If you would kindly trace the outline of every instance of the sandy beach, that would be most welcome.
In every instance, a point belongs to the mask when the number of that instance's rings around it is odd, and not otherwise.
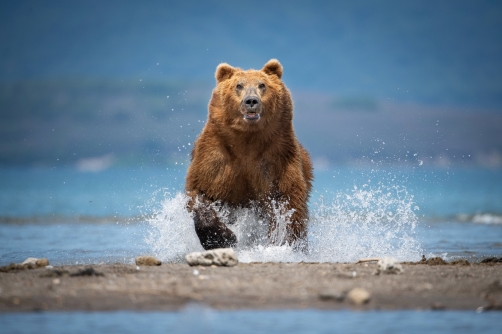
[[[374,274],[378,266],[374,263],[242,263],[234,267],[216,267],[190,266],[186,264],[163,264],[159,266],[141,266],[120,264],[83,266],[56,266],[51,269],[39,268],[28,270],[4,269],[0,274],[0,312],[37,311],[68,311],[79,310],[94,311],[117,310],[177,310],[190,303],[199,303],[217,309],[298,309],[306,308],[329,309],[392,310],[401,309],[444,309],[488,311],[502,309],[502,262],[470,263],[463,261],[445,264],[441,261],[431,261],[401,264],[405,272],[401,274]],[[354,288],[362,288],[370,294],[369,301],[358,305],[346,295]]]

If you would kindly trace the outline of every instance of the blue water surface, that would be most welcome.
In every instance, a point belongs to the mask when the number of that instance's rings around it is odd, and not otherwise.
[[[185,170],[173,168],[140,167],[134,168],[117,167],[98,172],[81,172],[74,168],[16,168],[0,167],[0,217],[22,217],[35,218],[57,216],[72,217],[76,216],[95,217],[132,217],[145,213],[144,208],[155,196],[159,192],[169,189],[173,191],[183,191],[184,178]]]
[[[72,168],[12,168],[0,167],[0,265],[21,261],[31,256],[48,257],[52,264],[131,263],[137,254],[149,254],[150,247],[145,240],[153,230],[144,219],[157,209],[165,198],[182,192],[186,170],[182,168],[139,167],[135,168],[115,167],[96,173],[85,173]],[[315,212],[315,207],[322,197],[326,204],[338,196],[343,197],[357,189],[370,189],[397,194],[396,188],[412,208],[417,218],[413,237],[420,242],[425,256],[461,257],[474,260],[489,256],[502,256],[502,170],[456,168],[452,169],[411,168],[356,168],[342,167],[329,170],[316,171],[314,186],[310,202],[311,212]],[[480,223],[475,221],[476,215],[484,215],[489,219]]]
[[[108,312],[71,312],[37,313],[8,313],[0,314],[0,322],[2,326],[2,333],[91,333],[220,333],[276,333],[280,334],[317,333],[434,333],[499,333],[502,329],[499,312],[477,314],[475,311],[369,311],[364,312],[350,311],[295,310],[276,310],[258,311],[254,310],[232,311],[218,311],[197,306],[191,306],[179,312],[132,312],[128,311]]]
[[[19,263],[32,256],[44,257],[50,259],[52,265],[112,263],[133,263],[135,257],[139,254],[147,255],[151,252],[150,245],[145,241],[152,229],[148,224],[141,222],[134,223],[108,223],[104,224],[92,223],[52,224],[48,223],[38,224],[0,224],[0,265],[5,265],[12,262]],[[416,225],[416,237],[421,244],[427,257],[434,256],[441,256],[447,259],[463,258],[473,261],[478,261],[484,257],[495,256],[502,256],[502,226],[490,224],[475,224],[467,222],[423,222]]]
[[[73,168],[18,168],[0,167],[0,217],[80,216],[101,217],[131,217],[148,213],[148,204],[166,192],[183,192],[186,169],[178,167],[163,168],[159,167],[116,167],[95,173],[81,172]],[[419,215],[425,218],[437,217],[442,218],[463,214],[490,213],[502,216],[502,170],[494,170],[478,168],[452,168],[448,169],[407,167],[352,168],[344,166],[327,170],[315,171],[314,185],[310,203],[314,203],[322,196],[328,199],[340,193],[345,193],[357,187],[385,188],[402,187],[414,197],[414,201],[420,209]]]
[[[43,223],[41,224],[0,224],[0,265],[5,265],[12,262],[19,263],[30,257],[35,256],[49,258],[52,265],[57,265],[111,263],[133,263],[134,258],[140,254],[149,254],[150,249],[145,240],[148,234],[149,228],[145,223],[116,223],[108,223],[104,224],[96,223],[83,223],[61,224]]]

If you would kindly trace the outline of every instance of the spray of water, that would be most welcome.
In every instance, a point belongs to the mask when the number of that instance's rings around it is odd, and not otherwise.
[[[401,260],[418,260],[422,251],[420,244],[416,239],[414,231],[417,223],[417,217],[413,211],[413,196],[409,195],[405,188],[397,186],[388,187],[378,186],[375,190],[366,185],[361,189],[354,187],[349,193],[339,193],[327,204],[322,197],[315,205],[311,219],[311,227],[309,235],[313,245],[311,255],[313,260],[327,262],[352,262],[364,257],[376,257],[391,256]]]
[[[160,207],[155,210],[153,214],[146,218],[152,227],[145,241],[152,247],[152,252],[158,257],[164,261],[173,262],[178,262],[182,261],[187,253],[197,251],[203,251],[193,226],[193,220],[190,213],[186,210],[188,197],[183,194],[179,193],[173,196],[168,192],[164,192],[166,198],[161,203]]]
[[[271,202],[275,216],[276,228],[272,234],[268,235],[268,222],[260,213],[259,209],[255,206],[234,209],[218,203],[213,206],[219,217],[236,235],[239,240],[235,250],[241,262],[353,262],[365,257],[393,256],[402,261],[417,261],[423,252],[414,232],[417,218],[413,211],[413,196],[409,194],[404,187],[379,185],[375,189],[365,185],[360,188],[355,187],[349,191],[337,193],[327,198],[322,197],[312,204],[309,225],[307,252],[294,251],[292,247],[283,243],[286,233],[286,227],[293,212],[285,209],[285,203]],[[173,196],[167,192],[160,205],[147,220],[151,226],[150,233],[146,240],[155,255],[167,262],[176,262],[183,261],[185,255],[190,252],[203,250],[195,233],[192,217],[186,208],[188,198],[179,192]]]

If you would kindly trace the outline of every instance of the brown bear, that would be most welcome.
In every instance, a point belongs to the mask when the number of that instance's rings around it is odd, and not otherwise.
[[[298,142],[293,129],[293,104],[291,95],[282,80],[283,69],[279,61],[272,59],[260,70],[244,70],[222,63],[217,67],[215,75],[217,84],[209,103],[208,119],[201,133],[195,142],[186,179],[186,191],[190,199],[187,207],[193,214],[196,233],[204,249],[231,247],[237,243],[236,235],[221,221],[211,204],[220,203],[235,207],[259,206],[260,214],[269,222],[268,235],[271,239],[277,224],[272,203],[283,203],[282,210],[292,212],[286,227],[285,239],[278,243],[287,243],[297,248],[306,249],[308,210],[307,203],[309,196],[313,177],[312,166],[308,152]]]

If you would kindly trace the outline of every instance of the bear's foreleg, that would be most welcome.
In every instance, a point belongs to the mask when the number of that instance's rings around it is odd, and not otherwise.
[[[306,254],[308,251],[307,229],[308,213],[304,214],[308,210],[304,209],[297,210],[293,214],[290,222],[286,227],[287,232],[286,237],[288,244],[292,245],[295,250],[301,251]]]
[[[195,230],[203,248],[207,250],[219,248],[226,248],[235,246],[237,242],[237,239],[235,235],[224,223],[219,220],[215,211],[207,205],[199,205],[193,209],[193,215]]]

